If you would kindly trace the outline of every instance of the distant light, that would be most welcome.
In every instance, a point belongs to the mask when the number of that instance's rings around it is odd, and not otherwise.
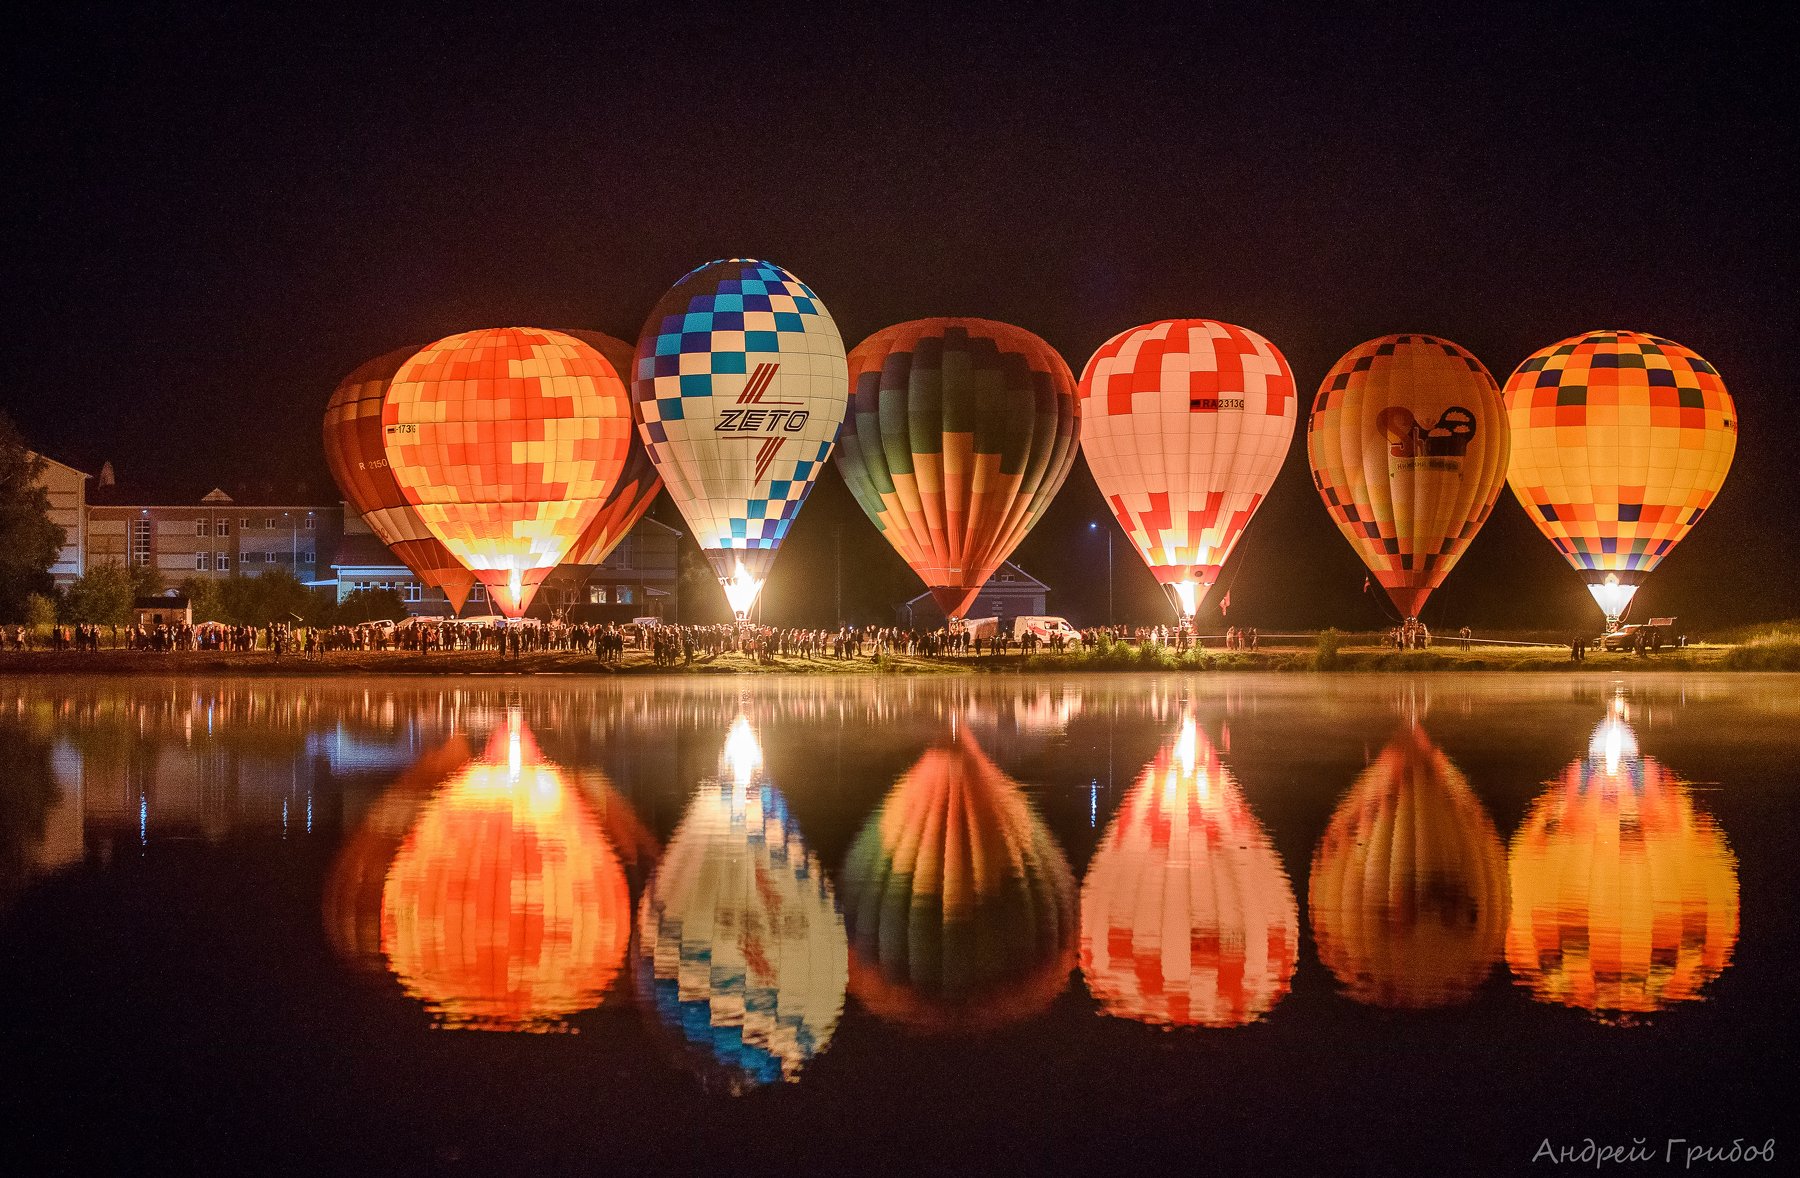
[[[1098,526],[1097,522],[1090,521],[1088,525],[1090,530],[1097,530]]]

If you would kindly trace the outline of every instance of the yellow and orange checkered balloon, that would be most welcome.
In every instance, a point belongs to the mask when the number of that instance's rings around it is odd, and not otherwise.
[[[1711,506],[1731,466],[1739,429],[1734,403],[1717,371],[1696,353],[1669,340],[1629,331],[1596,331],[1567,339],[1534,353],[1512,374],[1504,389],[1513,442],[1508,481],[1526,512],[1582,577],[1612,624],[1623,615],[1639,585]]]
[[[509,617],[521,616],[548,572],[561,562],[599,510],[623,469],[629,452],[632,418],[628,396],[614,367],[593,347],[563,333],[537,328],[500,328],[459,333],[427,346],[401,367],[390,384],[382,415],[387,456],[396,481],[433,534],[480,580],[498,609]]]
[[[1425,335],[1392,335],[1365,342],[1343,356],[1323,381],[1313,405],[1308,428],[1308,450],[1316,486],[1334,521],[1404,617],[1417,617],[1429,595],[1446,577],[1490,513],[1506,475],[1508,452],[1507,418],[1495,381],[1477,358],[1453,342]]]
[[[1695,806],[1691,792],[1654,758],[1641,756],[1634,733],[1617,713],[1596,729],[1586,758],[1572,762],[1557,782],[1533,804],[1511,845],[1510,870],[1513,912],[1507,938],[1507,959],[1517,981],[1541,1001],[1587,1010],[1604,1019],[1649,1012],[1702,997],[1703,987],[1729,965],[1739,930],[1739,887],[1736,860],[1716,822]]]

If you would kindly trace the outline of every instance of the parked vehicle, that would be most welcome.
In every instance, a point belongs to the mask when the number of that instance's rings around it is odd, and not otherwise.
[[[999,617],[961,619],[951,630],[958,632],[967,633],[971,641],[986,642],[992,640],[999,632]]]
[[[1080,634],[1067,620],[1059,616],[1037,615],[1022,615],[1013,619],[1012,637],[1014,641],[1022,641],[1028,633],[1048,646],[1058,636],[1066,647],[1078,647],[1082,644]]]

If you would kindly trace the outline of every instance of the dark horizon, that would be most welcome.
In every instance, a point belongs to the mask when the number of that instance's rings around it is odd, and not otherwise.
[[[1650,331],[1692,347],[1721,371],[1744,420],[1735,465],[1714,508],[1640,592],[1634,616],[1676,615],[1697,630],[1800,615],[1799,491],[1784,442],[1800,425],[1777,345],[1796,321],[1794,136],[1780,101],[1796,43],[1794,15],[1648,7],[1489,21],[1455,15],[1375,21],[1350,12],[1301,23],[1213,11],[1130,26],[836,15],[799,24],[723,22],[696,9],[528,23],[371,15],[304,27],[257,13],[145,15],[46,7],[16,24],[9,59],[7,234],[16,338],[0,370],[5,406],[33,446],[90,471],[111,460],[121,481],[282,479],[327,486],[318,420],[337,379],[372,355],[475,327],[521,324],[603,330],[630,339],[667,285],[710,258],[743,254],[779,261],[819,292],[849,346],[895,321],[953,313],[1005,320],[1044,336],[1076,371],[1114,333],[1156,318],[1199,315],[1245,325],[1274,341],[1293,366],[1304,406],[1337,356],[1372,336],[1415,330],[1457,340],[1502,380],[1536,348],[1597,327]],[[1282,474],[1227,570],[1234,623],[1374,628],[1389,615],[1310,486],[1303,416]],[[1424,614],[1435,627],[1597,628],[1599,615],[1578,579],[1504,490],[1501,504]],[[798,518],[765,594],[769,621],[828,622],[840,529],[847,608],[877,616],[920,589],[856,507],[833,469]],[[1083,625],[1105,620],[1105,507],[1082,462],[1015,559],[1054,588],[1050,608]],[[1169,608],[1121,533],[1113,537],[1119,620],[1167,621]]]

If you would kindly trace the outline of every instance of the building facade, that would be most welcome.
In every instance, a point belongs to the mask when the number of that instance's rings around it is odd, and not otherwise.
[[[44,461],[46,467],[36,482],[47,492],[50,520],[64,530],[64,542],[50,571],[57,588],[64,588],[85,573],[86,564],[88,515],[87,486],[91,476],[68,465],[43,455],[35,455]]]
[[[1048,587],[1009,560],[1001,564],[983,587],[970,609],[968,620],[998,617],[1001,629],[1008,628],[1015,617],[1046,615]],[[943,627],[947,618],[930,593],[924,593],[906,602],[897,611],[898,624],[905,628],[925,630]]]
[[[217,488],[191,502],[147,502],[117,488],[96,488],[89,498],[87,513],[87,565],[114,562],[125,566],[152,568],[169,585],[193,577],[218,580],[236,574],[254,576],[278,567],[289,569],[304,584],[330,583],[330,562],[342,535],[343,509],[339,502],[299,502],[287,497],[233,496]]]

